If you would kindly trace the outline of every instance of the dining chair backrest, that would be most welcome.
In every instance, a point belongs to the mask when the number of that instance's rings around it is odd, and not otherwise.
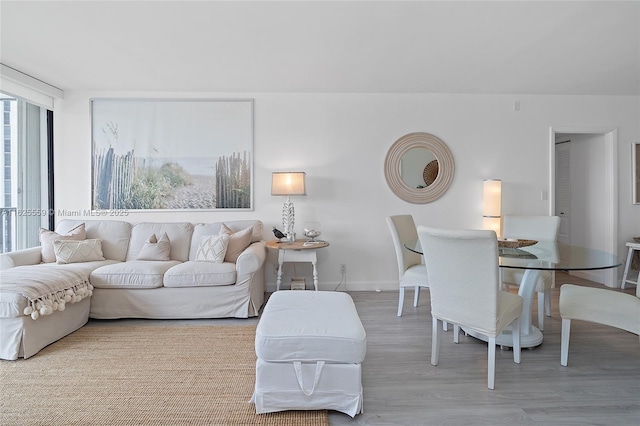
[[[503,236],[506,238],[511,238],[552,241],[556,241],[558,237],[560,222],[560,217],[556,216],[530,215],[504,215],[503,220]]]
[[[498,249],[496,232],[489,230],[449,230],[419,226],[417,231],[423,249],[430,285],[432,315],[442,320],[451,322],[462,326],[467,325],[486,335],[495,336],[498,332],[499,305],[498,301],[499,283]]]
[[[422,257],[418,254],[407,249],[404,245],[407,242],[418,241],[418,236],[414,220],[411,215],[397,215],[387,217],[386,220],[392,236],[398,264],[399,275],[402,276],[407,269],[414,265],[422,264]]]

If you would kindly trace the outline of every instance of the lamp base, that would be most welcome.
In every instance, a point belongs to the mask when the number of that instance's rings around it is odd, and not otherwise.
[[[296,237],[295,233],[291,233],[293,234],[288,234],[284,237],[279,240],[281,242],[291,242],[295,241]]]
[[[287,241],[295,241],[294,223],[295,219],[294,207],[291,201],[289,195],[286,202],[284,203],[282,216],[283,224],[283,232],[285,233]]]

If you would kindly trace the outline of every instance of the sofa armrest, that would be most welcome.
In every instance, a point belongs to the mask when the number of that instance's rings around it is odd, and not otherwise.
[[[0,270],[3,270],[18,266],[31,265],[42,263],[41,246],[31,248],[0,254]]]
[[[259,241],[252,244],[241,253],[236,262],[236,270],[238,274],[251,274],[261,269],[266,259],[266,241]]]

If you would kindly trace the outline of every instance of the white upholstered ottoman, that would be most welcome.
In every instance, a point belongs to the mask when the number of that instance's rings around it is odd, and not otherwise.
[[[256,330],[255,347],[257,357],[255,390],[251,401],[255,404],[257,413],[264,413],[289,410],[335,410],[354,416],[362,411],[363,394],[361,376],[361,365],[366,353],[366,335],[352,299],[348,294],[339,292],[295,291],[274,292],[266,304]]]

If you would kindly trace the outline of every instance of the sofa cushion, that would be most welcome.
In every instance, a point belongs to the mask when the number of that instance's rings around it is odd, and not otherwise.
[[[189,261],[170,268],[164,275],[164,287],[191,287],[214,286],[221,286],[235,284],[236,280],[236,273],[235,264],[226,262],[222,263]]]
[[[194,225],[193,235],[189,255],[189,260],[195,260],[200,241],[203,236],[212,235],[219,235],[224,222],[216,222],[212,223],[199,223]],[[253,227],[253,232],[251,238],[251,242],[255,242],[264,240],[263,231],[263,225],[261,221],[257,220],[237,220],[233,221],[225,221],[224,225],[233,232],[241,231],[249,227]]]
[[[153,261],[131,260],[130,261],[104,266],[93,271],[90,276],[90,283],[97,288],[157,288],[163,286],[163,279],[165,272],[172,267],[181,264],[177,261]]]
[[[58,268],[62,268],[75,271],[85,275],[88,280],[91,273],[95,270],[103,266],[121,263],[110,259],[106,259],[99,261],[90,261],[77,263],[61,264],[46,264]]]
[[[84,221],[69,219],[63,219],[56,225],[56,232],[61,233],[65,233],[79,224],[84,223],[86,231],[86,238],[92,239],[99,238],[102,240],[102,250],[105,258],[120,261],[124,261],[126,257],[130,239],[132,225],[128,222],[116,220],[84,220]]]
[[[211,235],[202,237],[196,255],[195,261],[204,261],[218,263],[223,263],[227,249],[229,240],[229,236],[225,234],[226,235]]]
[[[66,232],[54,232],[40,227],[40,236],[42,260],[45,263],[51,263],[56,262],[56,258],[53,243],[56,240],[82,240],[86,239],[85,224],[81,223]]]
[[[147,240],[151,234],[160,235],[166,233],[170,241],[170,259],[182,262],[189,260],[189,252],[193,230],[193,224],[185,222],[176,222],[174,223],[140,223],[133,226],[129,248],[126,259],[127,261],[136,260]]]
[[[54,240],[53,245],[57,263],[59,264],[80,263],[85,262],[105,260],[102,250],[101,239],[87,239],[80,241]]]
[[[163,233],[160,238],[157,238],[156,234],[152,234],[142,248],[136,260],[161,261],[166,261],[170,260],[170,249],[171,251],[170,241],[166,233]]]
[[[241,253],[251,244],[251,239],[253,230],[253,226],[240,231],[234,232],[225,225],[223,224],[220,231],[220,235],[229,235],[229,240],[224,259],[225,262],[236,262]]]

